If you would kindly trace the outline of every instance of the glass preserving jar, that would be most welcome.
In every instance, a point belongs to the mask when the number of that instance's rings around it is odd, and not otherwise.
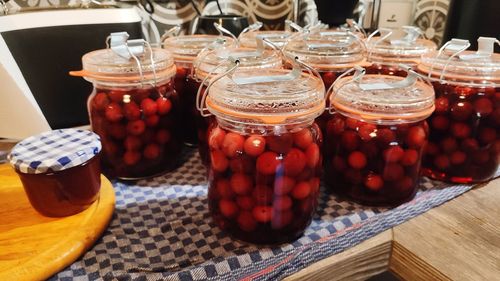
[[[200,53],[195,62],[196,77],[201,84],[199,89],[200,95],[203,95],[209,83],[210,79],[224,72],[232,63],[231,59],[238,59],[239,63],[238,69],[253,69],[257,70],[262,69],[267,69],[282,68],[282,58],[278,51],[264,49],[264,42],[260,39],[256,45],[256,49],[242,47],[230,46],[225,47],[215,45]],[[215,119],[212,117],[202,117],[197,110],[198,146],[199,153],[203,164],[207,165],[209,161],[207,131],[211,128],[210,124]]]
[[[407,78],[396,76],[373,74],[364,75],[364,69],[359,68],[354,75],[341,78],[334,85],[330,101],[331,106],[324,151],[325,164],[325,180],[333,191],[363,204],[374,205],[397,205],[412,198],[417,190],[421,159],[428,136],[428,127],[425,120],[434,110],[434,92],[431,84],[420,78],[414,71],[409,71]]]
[[[324,111],[324,87],[320,78],[299,70],[277,69],[237,69],[224,76],[219,76],[213,79],[206,98],[206,107],[215,117],[213,128],[208,134],[210,153],[208,198],[210,211],[216,224],[239,239],[256,243],[280,243],[293,240],[301,236],[310,223],[317,204],[322,164],[320,149],[323,136],[313,120]]]
[[[338,77],[348,70],[355,66],[366,66],[366,49],[362,40],[350,31],[323,31],[323,36],[320,31],[316,31],[311,34],[307,33],[301,36],[297,36],[284,47],[284,51],[287,56],[296,57],[301,61],[307,64],[317,71],[322,77],[326,90],[330,87]],[[325,126],[328,115],[326,112],[316,120],[324,135],[326,133]],[[327,107],[330,106],[327,101]]]
[[[401,29],[407,34],[400,38],[394,38],[393,31],[389,29],[382,28],[372,33],[366,40],[366,45],[368,52],[368,61],[373,64],[365,70],[370,74],[381,74],[402,76],[406,75],[406,70],[398,66],[401,64],[407,65],[414,68],[419,62],[422,56],[436,50],[436,45],[433,41],[421,38],[422,33],[418,27],[409,26],[405,26]],[[379,36],[374,36],[379,33]]]
[[[256,43],[257,38],[261,38],[266,39],[272,43],[275,46],[281,49],[285,45],[287,41],[294,33],[290,31],[278,30],[271,30],[265,31],[253,30],[255,31],[250,31],[240,34],[239,38],[240,46],[247,48],[253,48],[253,49],[257,48],[257,41]],[[267,46],[265,47],[271,49],[271,46]]]
[[[498,169],[500,154],[500,54],[493,52],[495,43],[500,43],[496,38],[479,37],[478,42],[478,52],[466,51],[470,44],[465,40],[454,39],[445,44],[440,50],[423,58],[418,70],[431,78],[436,94],[436,110],[428,120],[430,127],[430,136],[423,162],[423,174],[435,179],[459,183],[481,182],[491,179]]]
[[[87,53],[82,57],[83,71],[70,73],[80,76],[93,83],[94,89],[88,100],[88,108],[92,129],[100,136],[103,148],[102,163],[104,173],[110,177],[117,177],[123,179],[136,179],[155,175],[174,168],[177,164],[182,147],[180,132],[179,111],[179,99],[173,88],[173,78],[176,72],[172,57],[166,50],[155,48],[147,48],[147,43],[142,40],[125,40],[129,37],[120,33],[115,33],[110,35],[111,41],[111,48],[98,50]]]
[[[196,145],[198,140],[197,135],[196,121],[197,111],[195,104],[196,93],[199,87],[199,82],[194,76],[193,62],[199,53],[217,40],[220,40],[221,45],[232,45],[235,41],[229,37],[213,35],[205,35],[198,34],[194,35],[185,35],[167,38],[163,42],[163,47],[172,53],[177,69],[174,81],[174,88],[179,96],[181,114],[183,122],[182,131],[182,136],[185,144],[191,146]]]
[[[97,135],[91,131],[76,129],[61,129],[46,132],[25,139],[14,146],[8,157],[10,163],[20,178],[29,200],[34,209],[43,215],[51,217],[61,217],[76,214],[88,208],[99,196],[101,182],[99,157],[101,150],[101,144]]]

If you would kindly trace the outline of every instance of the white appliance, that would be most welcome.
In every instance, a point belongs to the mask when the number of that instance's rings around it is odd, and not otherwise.
[[[83,54],[96,49],[105,48],[106,37],[112,32],[126,31],[134,38],[141,38],[141,18],[135,9],[131,8],[82,9],[73,10],[65,9],[24,13],[0,16],[0,138],[21,139],[47,130],[85,125],[89,123],[86,105],[87,98],[93,87],[82,78],[69,76],[68,71],[81,69],[81,58]]]

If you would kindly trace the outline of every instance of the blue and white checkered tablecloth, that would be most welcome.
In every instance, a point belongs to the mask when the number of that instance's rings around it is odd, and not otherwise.
[[[367,207],[343,200],[322,190],[318,210],[311,224],[302,237],[292,243],[273,246],[259,246],[232,239],[218,228],[211,219],[207,205],[207,184],[205,178],[205,170],[197,154],[192,150],[185,155],[187,161],[176,170],[161,176],[132,183],[113,182],[116,195],[116,210],[108,228],[92,248],[73,264],[54,276],[49,280],[237,280],[246,278],[250,280],[276,280],[292,274],[311,264],[355,245],[449,200],[471,189],[472,185],[451,185],[422,178],[420,185],[420,190],[412,201],[392,209]]]

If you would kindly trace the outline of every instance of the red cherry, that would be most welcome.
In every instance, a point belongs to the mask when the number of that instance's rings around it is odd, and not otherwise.
[[[141,148],[142,144],[141,140],[139,137],[135,136],[127,136],[124,142],[124,146],[126,149],[127,150],[138,150]]]
[[[208,143],[211,149],[221,149],[222,147],[223,142],[225,138],[226,132],[222,129],[218,127],[216,127],[211,130],[210,131],[208,139]]]
[[[414,148],[418,148],[422,147],[425,143],[427,138],[427,136],[424,129],[420,126],[414,126],[409,129],[406,139],[406,141],[409,147]]]
[[[292,148],[293,142],[293,138],[291,134],[282,134],[284,135],[276,136],[270,136],[266,138],[266,143],[269,149],[272,151],[279,153],[287,153]]]
[[[157,143],[162,144],[164,144],[170,141],[171,135],[169,131],[164,129],[161,129],[157,131],[155,139]]]
[[[141,101],[141,107],[144,114],[145,115],[147,116],[156,114],[158,107],[155,101],[149,98],[147,98]]]
[[[450,163],[453,165],[460,165],[464,163],[467,157],[465,153],[461,151],[454,151],[450,156]]]
[[[413,149],[408,149],[406,150],[405,150],[403,155],[401,159],[401,164],[404,166],[410,166],[414,165],[418,162],[418,158],[419,156],[417,151]]]
[[[353,130],[357,130],[360,125],[362,125],[362,122],[358,120],[353,118],[347,117],[345,120],[346,127],[351,129]]]
[[[319,164],[320,166],[320,151],[319,146],[315,143],[311,143],[307,148],[305,153],[307,165],[311,168],[316,168]]]
[[[145,124],[149,127],[154,127],[158,124],[160,119],[158,115],[149,115],[151,116],[147,116],[145,120]]]
[[[306,181],[310,179],[313,175],[313,170],[311,168],[307,167],[305,167],[305,169],[299,174],[295,177],[296,181]]]
[[[252,179],[248,176],[242,173],[237,173],[233,174],[230,180],[230,184],[232,189],[236,194],[241,195],[246,195],[250,193],[252,189],[253,185]]]
[[[147,159],[155,159],[159,157],[160,155],[160,150],[161,150],[159,145],[154,143],[151,143],[147,145],[146,146],[144,149],[144,157]]]
[[[319,177],[315,177],[311,179],[310,178],[309,182],[311,186],[312,193],[314,194],[318,193],[320,188],[320,184],[321,182]]]
[[[176,78],[182,79],[183,78],[187,77],[187,76],[190,71],[187,69],[183,67],[177,67],[176,72]]]
[[[231,159],[229,164],[231,169],[234,173],[251,173],[254,171],[255,165],[254,161],[249,157],[245,155],[241,155]]]
[[[441,170],[445,170],[450,166],[450,162],[447,156],[443,154],[439,155],[434,158],[434,164],[437,168]]]
[[[438,113],[445,113],[448,111],[449,105],[449,100],[445,97],[440,97],[435,100],[435,112]]]
[[[478,141],[472,138],[468,138],[468,139],[463,140],[461,144],[461,149],[466,152],[470,153],[475,151],[479,149],[479,146]]]
[[[379,150],[378,149],[377,145],[372,141],[368,141],[370,142],[362,142],[360,146],[359,150],[365,154],[367,158],[373,158],[378,155]]]
[[[353,151],[355,152],[350,153],[348,157],[348,162],[351,167],[355,169],[361,169],[365,167],[367,163],[367,161],[366,157],[363,153],[358,151]]]
[[[141,158],[141,153],[140,153],[136,151],[126,151],[123,156],[123,160],[125,164],[130,166],[136,164]]]
[[[466,124],[461,122],[456,122],[458,123],[453,123],[451,126],[451,131],[453,135],[457,138],[462,139],[466,138],[470,135],[471,131],[470,127]]]
[[[383,187],[384,183],[381,176],[376,174],[370,173],[369,173],[366,178],[364,183],[367,188],[373,191],[378,191]]]
[[[131,121],[139,119],[141,115],[140,109],[138,105],[135,102],[131,101],[129,103],[125,103],[123,106],[123,111],[124,115],[127,119]]]
[[[313,143],[313,136],[310,129],[309,128],[305,128],[293,134],[293,141],[295,145],[296,146],[300,148],[305,149],[309,147],[309,145]]]
[[[229,181],[225,179],[218,179],[215,186],[217,192],[221,198],[230,199],[234,196],[234,192],[233,191],[231,188]]]
[[[116,103],[112,103],[108,105],[105,110],[105,115],[106,119],[112,122],[116,122],[120,121],[123,117],[122,109],[120,105]]]
[[[447,137],[442,140],[440,145],[442,150],[447,153],[450,153],[456,150],[457,150],[458,146],[456,139],[452,137]]]
[[[124,125],[118,123],[114,123],[109,126],[108,131],[110,135],[111,136],[116,139],[124,139],[127,135],[126,129]]]
[[[287,154],[284,159],[283,163],[284,169],[284,171],[286,175],[295,176],[299,174],[304,168],[306,164],[306,157],[304,153],[300,150],[295,148],[292,148]]]
[[[144,121],[140,120],[137,120],[128,122],[126,129],[128,133],[134,135],[138,135],[142,134],[145,130],[145,125]]]
[[[428,142],[425,148],[425,154],[430,155],[435,155],[439,153],[439,146],[434,143],[430,142]]]
[[[251,211],[255,205],[255,200],[250,196],[238,196],[236,200],[237,203],[239,207],[243,210],[247,210]]]
[[[101,139],[102,144],[102,148],[105,154],[114,156],[115,155],[118,153],[118,146],[112,141],[108,140],[104,141],[105,140]]]
[[[391,146],[383,152],[383,157],[386,162],[390,162],[395,163],[399,161],[403,158],[404,154],[404,151],[400,146],[396,145],[397,146]]]
[[[214,150],[210,152],[210,154],[211,166],[214,171],[219,172],[223,172],[228,168],[229,162],[225,155],[221,151],[217,150]]]
[[[321,74],[323,81],[325,85],[325,89],[326,87],[327,89],[333,84],[337,77],[336,73],[330,71]]]
[[[245,153],[251,156],[256,157],[263,153],[265,149],[266,143],[264,137],[260,136],[249,136],[244,142],[244,149]]]
[[[292,222],[293,218],[293,214],[291,210],[284,210],[286,211],[276,212],[272,215],[271,227],[274,229],[281,229],[287,226]]]
[[[344,171],[347,167],[346,161],[341,157],[339,156],[334,156],[333,160],[332,161],[332,165],[335,170],[339,172],[340,172]]]
[[[433,117],[431,121],[431,127],[437,130],[444,130],[448,129],[450,123],[448,118],[444,116],[440,115],[436,115],[438,116]]]
[[[147,88],[142,88],[140,89],[136,89],[132,97],[135,102],[140,103],[143,99],[148,98],[152,90],[151,88],[145,89]]]
[[[345,123],[343,118],[338,115],[337,115],[328,121],[326,128],[328,128],[326,130],[328,135],[339,135],[343,133],[345,127]]]
[[[376,138],[379,144],[380,145],[384,147],[385,146],[394,141],[396,137],[394,132],[391,130],[387,128],[381,128],[383,129],[378,129],[376,133]]]
[[[267,223],[271,221],[272,217],[272,207],[268,206],[257,206],[253,208],[252,212],[253,216],[257,222],[263,223]]]
[[[107,94],[103,92],[99,92],[94,96],[93,101],[92,101],[95,108],[95,109],[100,110],[105,110],[108,105],[109,105],[110,101],[108,98]]]
[[[275,197],[273,203],[273,209],[277,211],[281,211],[286,210],[291,208],[292,204],[292,199],[288,196],[281,196],[279,197]]]
[[[222,143],[222,150],[225,154],[227,157],[232,158],[239,154],[243,152],[243,148],[244,142],[245,141],[244,137],[236,133],[230,132],[226,134]]]
[[[257,223],[254,218],[251,212],[249,211],[242,211],[239,215],[237,219],[237,222],[240,229],[246,232],[251,232],[255,230],[257,226]]]
[[[271,175],[275,174],[276,171],[281,162],[279,157],[276,153],[267,151],[269,152],[265,152],[258,157],[256,163],[257,171],[263,174],[264,175]]]
[[[359,127],[358,133],[360,137],[363,141],[368,141],[375,137],[376,135],[375,130],[376,132],[377,126],[373,124],[369,124],[365,123]]]
[[[404,177],[396,183],[396,185],[400,191],[406,191],[411,189],[414,185],[413,179],[410,177],[406,176]]]
[[[252,192],[252,196],[254,200],[255,198],[256,204],[265,205],[266,205],[271,203],[273,199],[273,189],[269,188],[268,186],[262,185],[256,185]]]
[[[341,144],[345,149],[349,151],[356,150],[360,142],[360,139],[358,135],[353,131],[346,131],[342,134],[341,139]]]
[[[172,104],[170,100],[168,98],[164,97],[161,97],[156,100],[157,110],[158,114],[160,115],[164,115],[168,114],[171,110],[172,108]]]
[[[127,95],[127,91],[115,90],[111,90],[108,95],[108,96],[112,101],[116,103],[120,103],[123,102],[123,98],[126,93]]]
[[[279,195],[285,195],[287,194],[292,190],[295,185],[295,180],[292,178],[285,176],[279,176],[281,177],[276,177],[274,184],[274,194]]]
[[[311,191],[311,187],[310,183],[306,181],[302,181],[302,182],[297,183],[294,187],[291,193],[292,197],[296,199],[301,200],[306,198],[310,195]]]
[[[474,93],[474,89],[470,87],[466,87],[459,86],[455,87],[455,93],[459,95],[465,96],[470,95]]]
[[[403,177],[404,173],[404,169],[399,165],[390,163],[385,166],[383,172],[383,178],[388,181],[394,181],[398,180]]]
[[[459,121],[463,121],[469,118],[473,112],[473,108],[471,104],[467,102],[458,102],[451,107],[451,115],[455,120]]]
[[[232,201],[224,199],[221,199],[219,202],[219,209],[221,213],[224,217],[231,218],[233,218],[237,216],[239,210],[237,205]]]
[[[492,128],[486,127],[479,129],[479,142],[480,140],[481,144],[486,145],[492,143],[496,140],[496,130]]]
[[[474,108],[475,110],[481,117],[486,116],[487,116],[493,112],[493,103],[488,98],[484,97],[477,99],[474,103]]]

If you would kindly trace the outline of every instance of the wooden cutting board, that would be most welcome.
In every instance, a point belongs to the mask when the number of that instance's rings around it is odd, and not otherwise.
[[[51,218],[42,216],[32,208],[25,193],[20,180],[14,170],[8,164],[2,164],[0,168],[0,280],[43,280],[60,271],[72,263],[89,249],[105,230],[113,214],[115,203],[115,195],[111,183],[102,175],[101,184],[100,198],[86,210],[78,214],[62,218]]]

